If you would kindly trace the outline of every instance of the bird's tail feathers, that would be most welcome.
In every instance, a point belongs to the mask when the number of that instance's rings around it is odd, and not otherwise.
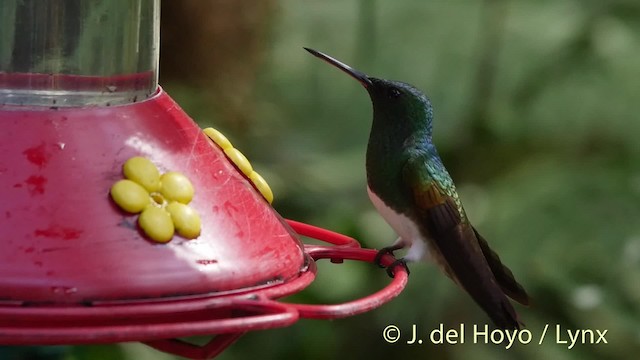
[[[527,306],[530,304],[530,298],[522,286],[518,283],[510,269],[503,264],[498,254],[492,250],[486,240],[474,229],[475,234],[481,249],[494,276],[498,284],[507,296],[521,304]]]

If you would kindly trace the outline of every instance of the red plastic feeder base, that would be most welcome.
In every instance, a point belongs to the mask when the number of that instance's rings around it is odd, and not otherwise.
[[[379,307],[397,296],[407,284],[408,275],[404,267],[397,267],[394,277],[387,287],[362,299],[333,305],[315,305],[284,303],[273,300],[298,292],[313,281],[316,272],[315,261],[321,259],[330,259],[336,262],[347,260],[372,262],[377,252],[370,249],[362,249],[355,239],[323,229],[287,219],[288,224],[300,235],[325,241],[336,246],[307,245],[304,251],[314,260],[309,262],[309,267],[295,280],[272,287],[240,294],[167,301],[156,303],[93,304],[87,307],[48,307],[0,306],[0,343],[8,345],[29,345],[86,344],[140,341],[158,350],[193,359],[209,359],[216,356],[242,336],[247,331],[289,326],[300,318],[321,319],[333,319],[357,315]],[[216,335],[207,344],[200,346],[178,339],[197,335]],[[388,255],[382,258],[382,264],[388,266],[395,260]]]
[[[161,88],[154,97],[137,103],[107,107],[73,107],[0,106],[0,119],[3,129],[0,133],[0,180],[3,198],[0,207],[2,251],[0,255],[0,345],[29,345],[85,344],[140,341],[160,350],[195,359],[212,358],[247,331],[287,326],[302,318],[331,319],[355,315],[378,307],[399,294],[407,283],[407,274],[402,267],[387,287],[365,298],[336,305],[311,305],[284,303],[275,300],[300,291],[314,281],[316,270],[315,261],[319,259],[372,261],[377,251],[364,249],[352,238],[293,221],[284,221],[239,170]],[[189,178],[196,190],[190,205],[202,219],[201,234],[193,240],[177,235],[165,243],[153,242],[137,225],[138,214],[125,213],[110,197],[110,186],[123,178],[122,166],[129,158],[144,156],[162,172],[177,171]],[[177,339],[197,335],[218,335],[204,346],[197,346]],[[303,245],[297,235],[307,236],[327,242],[332,246]],[[386,255],[382,260],[386,266],[394,259]]]

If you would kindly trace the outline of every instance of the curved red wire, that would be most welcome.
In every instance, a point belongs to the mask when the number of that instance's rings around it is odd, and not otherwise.
[[[324,241],[335,245],[349,247],[360,248],[360,243],[355,239],[345,235],[304,223],[288,219],[285,220],[297,234]]]
[[[399,295],[408,282],[408,274],[405,267],[397,266],[393,269],[394,277],[390,284],[375,293],[360,299],[339,304],[327,305],[288,304],[297,309],[301,318],[326,319],[332,319],[346,317],[366,312],[378,307]],[[323,259],[332,259],[332,261],[353,260],[373,262],[377,252],[376,250],[360,248],[360,244],[354,239],[344,235],[310,225],[290,220],[286,221],[299,234],[338,245],[334,246],[306,245],[305,250],[314,260]],[[396,260],[391,255],[385,255],[381,260],[383,266],[388,266]]]

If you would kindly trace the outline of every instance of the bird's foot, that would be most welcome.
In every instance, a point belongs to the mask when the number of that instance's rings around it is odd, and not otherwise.
[[[385,266],[383,266],[381,261],[383,256],[388,254],[392,256],[394,255],[393,252],[403,247],[401,246],[394,245],[386,247],[385,247],[379,250],[375,256],[374,259],[373,263],[380,267],[381,268],[385,268]]]
[[[399,249],[403,248],[403,246],[399,244],[396,244],[380,249],[377,253],[374,258],[374,264],[375,264],[382,268],[386,268],[382,264],[382,257],[388,254],[392,256],[394,255],[393,252]],[[402,259],[395,260],[395,261],[389,265],[386,269],[387,274],[392,278],[394,278],[395,274],[394,270],[397,265],[402,265],[406,270],[408,276],[410,272],[406,261],[403,257]]]
[[[395,272],[394,269],[398,266],[400,265],[404,267],[406,271],[407,275],[410,275],[410,271],[408,267],[407,262],[404,258],[395,261],[386,268],[386,271],[388,275],[392,278],[396,277],[395,276]]]

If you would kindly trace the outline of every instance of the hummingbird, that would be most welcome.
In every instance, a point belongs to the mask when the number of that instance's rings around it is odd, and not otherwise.
[[[487,242],[471,224],[465,212],[453,181],[445,167],[432,140],[433,108],[430,100],[425,94],[410,84],[371,77],[327,55],[312,49],[304,48],[310,53],[343,71],[358,81],[368,91],[373,107],[373,119],[366,154],[366,171],[368,196],[376,209],[399,237],[393,244],[380,250],[377,254],[375,262],[379,264],[382,256],[400,249],[408,248],[406,256],[387,267],[387,271],[392,278],[395,265],[430,259],[451,279],[471,296],[476,303],[484,310],[498,328],[507,329],[520,329],[521,324],[515,310],[508,297],[524,305],[529,305],[529,296]]]

